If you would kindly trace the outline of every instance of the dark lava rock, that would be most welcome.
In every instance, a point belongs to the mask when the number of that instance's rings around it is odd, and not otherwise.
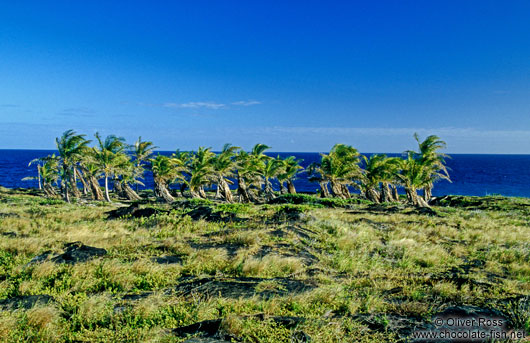
[[[215,278],[183,278],[184,281],[178,284],[174,289],[174,293],[183,296],[189,296],[195,294],[208,297],[243,298],[247,298],[257,295],[266,298],[285,295],[302,293],[315,288],[315,284],[309,281],[303,281],[284,278],[275,278],[271,279],[242,277],[238,278]],[[278,286],[273,289],[269,289],[257,291],[256,288],[262,281],[268,281],[275,282]]]
[[[224,249],[226,250],[229,257],[233,257],[237,254],[238,250],[244,247],[244,245],[243,244],[235,243],[199,243],[189,242],[190,247],[201,250],[204,249],[210,249],[219,248]]]
[[[182,342],[185,343],[230,343],[229,341],[213,338],[192,338]]]
[[[122,300],[130,301],[134,301],[143,299],[153,294],[153,292],[143,292],[145,293],[133,294],[127,294],[122,297]]]
[[[439,218],[440,214],[438,212],[433,209],[429,207],[419,207],[407,212],[404,212],[404,214],[415,214],[419,215],[438,216]]]
[[[214,212],[212,208],[208,206],[200,206],[186,213],[186,215],[190,216],[194,221],[201,220],[205,220],[211,222],[227,222],[234,221],[238,220],[237,216],[233,213],[229,213],[223,214],[219,212]]]
[[[147,217],[154,216],[152,215],[163,213],[169,213],[169,210],[164,210],[147,207],[148,208],[140,208],[138,203],[134,203],[128,207],[121,207],[111,211],[107,212],[107,219],[116,219],[124,217],[130,217],[134,218]]]
[[[15,213],[0,213],[0,218],[5,218],[9,217],[18,218],[20,217],[20,215]]]
[[[223,318],[212,320],[206,320],[171,330],[172,333],[180,337],[185,337],[191,335],[196,335],[200,336],[184,341],[187,342],[196,342],[200,343],[211,342],[242,341],[239,338],[225,332],[222,327]],[[240,317],[244,319],[253,319],[261,321],[267,320],[271,320],[277,324],[283,326],[288,329],[294,329],[301,323],[305,321],[305,318],[297,317],[267,317],[262,314]],[[310,342],[310,337],[302,331],[295,331],[291,338],[291,342],[302,343]]]
[[[300,221],[303,217],[303,211],[299,208],[294,206],[290,206],[286,206],[280,207],[277,211],[271,218],[273,222],[296,221]]]
[[[154,257],[150,260],[152,261],[159,264],[175,264],[180,263],[182,262],[182,258],[179,256],[174,255],[172,256],[166,256],[158,257]]]
[[[51,251],[48,250],[48,251],[43,252],[43,253],[32,258],[26,265],[26,267],[43,262],[44,261],[51,255]]]
[[[73,264],[87,261],[96,257],[100,257],[106,255],[107,251],[102,248],[98,248],[85,245],[80,242],[73,242],[65,245],[66,249],[64,253],[57,256],[51,259],[54,263],[64,263]]]
[[[0,300],[0,309],[5,310],[30,309],[36,305],[43,305],[53,301],[52,297],[48,295],[33,295],[29,296],[20,296],[8,299]]]
[[[8,232],[4,232],[0,233],[3,236],[12,238],[17,237],[17,233],[16,233],[12,231],[6,231]]]
[[[193,335],[199,333],[204,336],[215,336],[218,332],[220,328],[221,324],[221,319],[217,319],[215,320],[208,320],[181,327],[172,330],[174,334],[183,337],[187,335]]]

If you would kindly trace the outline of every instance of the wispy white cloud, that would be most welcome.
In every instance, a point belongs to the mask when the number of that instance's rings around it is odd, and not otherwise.
[[[63,116],[78,116],[89,117],[94,115],[96,111],[94,109],[87,107],[72,107],[68,108],[64,108],[59,112],[56,114]]]
[[[186,103],[165,103],[161,106],[168,108],[204,108],[211,109],[215,110],[225,108],[227,107],[227,105],[222,103],[208,102],[190,102]]]
[[[250,106],[262,104],[262,102],[254,100],[244,100],[240,101],[233,102],[230,104],[237,106]]]

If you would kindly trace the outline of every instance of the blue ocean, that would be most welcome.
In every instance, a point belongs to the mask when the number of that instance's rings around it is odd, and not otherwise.
[[[451,194],[456,195],[473,195],[477,196],[496,195],[530,197],[530,155],[499,155],[477,154],[453,154],[447,161],[452,182],[442,181],[435,184],[433,195],[438,196]],[[29,168],[28,164],[32,159],[45,156],[55,152],[43,150],[0,150],[0,186],[11,188],[26,188],[37,187],[37,180],[21,181],[25,177],[37,175],[36,165]],[[268,155],[285,157],[293,155],[304,161],[300,164],[304,167],[320,159],[319,153],[294,153],[268,153]],[[306,173],[302,171],[294,183],[298,192],[314,192],[318,189],[318,185],[308,181]],[[150,173],[146,172],[144,182],[146,188],[153,188],[153,181]],[[169,156],[172,152],[160,152]],[[400,154],[387,154],[391,156],[400,156]]]

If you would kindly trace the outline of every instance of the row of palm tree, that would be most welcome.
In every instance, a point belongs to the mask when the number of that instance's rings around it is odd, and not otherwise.
[[[413,135],[418,144],[418,151],[405,151],[405,158],[389,157],[383,154],[374,154],[369,157],[361,155],[355,148],[342,144],[336,144],[331,150],[329,154],[321,154],[321,162],[310,164],[309,169],[310,180],[319,183],[321,195],[325,197],[331,196],[346,199],[351,197],[349,187],[357,188],[368,199],[376,203],[399,201],[398,186],[404,188],[408,202],[420,207],[427,207],[432,197],[432,191],[434,183],[442,179],[451,181],[445,162],[447,155],[438,151],[446,147],[446,143],[437,136],[431,135],[421,142],[418,134]],[[418,195],[418,190],[423,190],[423,198]]]
[[[176,186],[182,196],[205,199],[207,188],[215,188],[215,198],[230,202],[255,202],[273,199],[277,194],[296,193],[293,181],[303,169],[300,165],[301,160],[293,156],[285,158],[268,156],[264,153],[271,148],[264,144],[256,144],[250,152],[227,143],[219,153],[214,153],[210,148],[200,147],[196,152],[177,151],[170,156],[158,154],[154,156],[155,145],[149,141],[142,141],[141,137],[132,145],[126,144],[124,138],[110,135],[103,139],[99,133],[95,133],[95,145],[91,147],[85,135],[69,130],[56,139],[58,155],[52,155],[31,161],[29,165],[37,163],[39,186],[49,198],[58,195],[57,188],[61,190],[64,200],[70,202],[71,197],[90,195],[93,199],[110,201],[110,182],[116,195],[132,200],[142,199],[137,192],[146,168],[150,167],[153,175],[155,195],[164,202],[175,202],[175,193],[170,186]],[[428,206],[434,183],[442,178],[450,181],[445,162],[446,155],[439,152],[446,144],[436,136],[429,136],[422,142],[415,133],[419,151],[405,151],[405,158],[391,157],[379,154],[364,157],[352,146],[337,143],[328,154],[321,154],[320,162],[311,164],[308,169],[309,180],[319,183],[321,197],[351,198],[350,188],[356,188],[368,199],[376,203],[399,201],[398,187],[404,188],[408,201],[417,206]],[[235,195],[230,186],[237,183]],[[423,198],[418,195],[418,190],[423,190]],[[274,189],[274,184],[279,184],[279,189]],[[101,179],[104,186],[102,191],[100,184]]]

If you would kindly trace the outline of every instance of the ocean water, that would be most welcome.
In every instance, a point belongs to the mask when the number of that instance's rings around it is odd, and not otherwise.
[[[453,154],[447,161],[452,182],[442,181],[436,183],[433,192],[435,196],[451,194],[480,196],[498,194],[500,195],[530,197],[530,155],[498,155],[476,154]],[[37,181],[21,181],[24,177],[37,175],[36,166],[28,167],[28,163],[33,159],[53,153],[55,151],[35,150],[0,150],[0,185],[4,187],[13,188],[21,187],[26,188],[37,187]],[[267,155],[284,157],[293,155],[304,161],[300,164],[304,167],[320,159],[319,153],[294,153],[271,153]],[[294,182],[297,190],[301,192],[315,192],[318,188],[318,184],[312,183],[307,180],[307,174],[303,171]],[[151,174],[147,171],[143,181],[146,188],[153,188],[153,182]],[[169,156],[172,152],[160,152]],[[400,156],[400,154],[387,154],[391,156]]]

